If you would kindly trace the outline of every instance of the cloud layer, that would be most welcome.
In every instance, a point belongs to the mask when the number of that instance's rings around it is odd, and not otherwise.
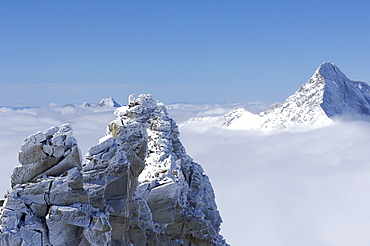
[[[362,122],[347,122],[305,132],[284,132],[273,134],[266,134],[250,131],[233,131],[216,128],[211,128],[200,133],[192,131],[188,128],[180,129],[182,135],[181,139],[187,150],[189,155],[202,165],[209,176],[216,192],[216,199],[224,221],[222,233],[231,245],[264,245],[366,245],[370,243],[370,217],[369,213],[370,199],[370,168],[368,147],[370,142],[370,124]]]
[[[357,121],[341,123],[314,130],[297,132],[289,131],[271,134],[262,133],[257,131],[234,131],[204,126],[201,131],[187,127],[180,127],[181,139],[189,155],[204,167],[205,173],[209,176],[216,194],[217,203],[223,219],[222,232],[229,244],[234,245],[280,246],[291,245],[370,245],[370,239],[370,153],[369,149],[370,139],[370,123]],[[95,108],[44,108],[14,110],[0,107],[0,146],[1,166],[0,193],[5,194],[10,182],[9,176],[13,169],[18,164],[17,155],[24,138],[33,133],[57,125],[69,122],[73,126],[75,136],[83,154],[105,134],[105,126],[114,118],[113,109]],[[191,116],[215,115],[224,113],[225,108],[190,106],[186,107],[177,105],[169,110],[171,116],[180,123],[185,119],[184,114]]]

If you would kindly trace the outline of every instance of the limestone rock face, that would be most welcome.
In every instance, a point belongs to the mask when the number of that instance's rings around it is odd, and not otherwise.
[[[82,239],[84,226],[70,220],[65,220],[65,216],[75,217],[84,210],[90,211],[91,217],[94,210],[85,208],[89,203],[89,198],[83,187],[83,177],[80,171],[82,167],[80,153],[75,139],[72,135],[72,131],[69,125],[63,125],[59,127],[53,127],[45,131],[34,134],[27,138],[21,148],[19,155],[20,166],[16,166],[11,177],[12,189],[6,196],[1,212],[1,224],[0,245],[78,245]],[[69,208],[76,208],[72,213]],[[59,218],[54,215],[57,210]]]
[[[11,177],[12,187],[16,186],[15,185],[33,181],[38,178],[44,176],[54,176],[60,174],[69,169],[75,167],[80,170],[81,168],[81,162],[79,150],[77,146],[77,143],[72,134],[71,128],[67,125],[63,125],[60,127],[53,127],[43,132],[39,132],[28,137],[23,144],[19,153],[19,161],[21,165],[16,167],[13,172]]]
[[[21,148],[19,159],[21,166],[16,167],[12,175],[12,190],[8,192],[1,210],[1,224],[0,245],[223,245],[227,245],[219,233],[221,221],[215,202],[214,193],[210,183],[201,166],[193,161],[186,153],[179,139],[178,129],[174,121],[170,119],[163,104],[156,101],[149,95],[141,95],[136,98],[130,95],[128,106],[118,108],[115,112],[118,118],[108,125],[106,136],[100,139],[98,144],[90,148],[85,157],[87,162],[82,164],[77,144],[68,125],[51,128],[43,132],[39,132],[27,138]]]

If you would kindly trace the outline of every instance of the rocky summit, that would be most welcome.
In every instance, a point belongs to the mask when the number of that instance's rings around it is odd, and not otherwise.
[[[89,149],[85,157],[87,161],[83,163],[77,144],[69,125],[56,126],[28,137],[22,146],[19,155],[20,166],[15,167],[11,179],[12,188],[6,195],[1,208],[0,245],[74,245],[78,246],[89,245],[141,245],[227,245],[223,237],[219,234],[221,219],[215,203],[215,196],[211,185],[201,166],[193,161],[186,153],[179,139],[179,133],[175,122],[168,116],[165,106],[148,95],[141,95],[137,97],[130,96],[128,106],[118,108],[115,112],[117,118],[108,125],[106,136],[100,139],[98,143]]]

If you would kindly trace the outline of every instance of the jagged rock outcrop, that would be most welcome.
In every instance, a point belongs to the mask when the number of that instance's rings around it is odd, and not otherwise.
[[[156,101],[149,95],[141,95],[137,98],[130,96],[128,106],[116,109],[117,119],[108,125],[106,136],[99,140],[98,144],[90,148],[86,156],[87,162],[82,164],[78,148],[69,125],[51,128],[43,132],[39,132],[27,138],[21,148],[19,159],[21,166],[16,167],[12,175],[12,190],[8,192],[1,210],[1,222],[0,245],[227,245],[219,234],[221,219],[215,203],[214,194],[210,183],[202,168],[187,155],[179,139],[179,133],[175,122],[169,118],[164,105]]]
[[[104,245],[102,244],[94,244],[89,238],[91,231],[96,232],[104,229],[108,215],[100,212],[89,203],[88,195],[83,186],[83,179],[80,153],[76,141],[72,135],[72,131],[69,125],[63,125],[59,127],[53,127],[45,131],[34,134],[27,138],[21,148],[19,155],[19,161],[22,165],[15,168],[11,177],[12,189],[7,195],[1,211],[1,224],[0,245]]]
[[[370,86],[364,82],[352,81],[343,74],[336,65],[326,62],[319,66],[319,67],[307,83],[303,84],[293,95],[289,97],[280,105],[275,105],[258,115],[254,115],[249,112],[244,112],[239,109],[228,114],[234,117],[226,117],[223,126],[232,129],[259,129],[263,130],[284,129],[295,126],[318,127],[329,124],[337,117],[346,117],[347,119],[358,118],[366,118],[370,116]]]

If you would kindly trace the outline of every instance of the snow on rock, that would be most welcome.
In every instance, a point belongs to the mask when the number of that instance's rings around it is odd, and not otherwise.
[[[73,137],[71,128],[67,125],[51,128],[43,132],[39,132],[27,138],[21,148],[19,159],[21,166],[16,167],[12,175],[12,190],[8,192],[0,213],[1,222],[0,245],[227,245],[219,233],[221,220],[215,201],[213,189],[201,166],[193,161],[186,153],[179,139],[179,133],[175,122],[169,118],[164,105],[156,101],[149,95],[141,95],[136,98],[132,94],[129,98],[129,105],[116,110],[117,119],[108,125],[106,136],[99,140],[98,144],[90,148],[86,155],[87,162],[82,164],[76,141]]]
[[[297,126],[302,126],[310,128],[314,128],[331,124],[336,117],[345,117],[349,119],[358,118],[365,118],[370,116],[370,86],[363,82],[351,81],[341,72],[337,66],[328,62],[324,62],[319,67],[307,83],[303,84],[293,95],[289,97],[280,105],[275,105],[266,110],[258,115],[254,115],[247,111],[243,112],[237,109],[225,116],[225,121],[222,126],[231,129],[260,129],[266,131],[277,129],[285,129]]]
[[[258,114],[254,114],[243,108],[238,108],[234,110],[223,116],[224,122],[222,123],[222,127],[239,130],[237,129],[259,129],[259,125],[261,122],[261,118]]]
[[[128,168],[125,176],[131,181],[124,186],[128,191],[125,196],[114,194],[112,201],[111,196],[106,190],[96,198],[104,204],[113,203],[110,207],[123,209],[114,203],[120,203],[127,207],[122,211],[112,209],[111,213],[116,213],[116,219],[122,223],[125,229],[112,233],[112,239],[117,241],[124,238],[135,245],[187,245],[191,243],[198,245],[226,245],[219,233],[221,219],[214,200],[214,194],[211,186],[201,167],[190,158],[179,140],[179,133],[175,122],[169,118],[165,106],[155,100],[149,95],[141,95],[136,98],[132,94],[129,98],[129,105],[116,110],[117,119],[108,125],[107,135],[98,145],[106,145],[105,150],[95,153],[88,153],[87,158],[91,160],[85,165],[84,170],[96,172],[97,168],[102,167],[102,172],[118,161]],[[89,189],[89,193],[94,194],[105,186],[103,181],[100,186],[95,184]],[[104,162],[104,156],[111,155],[112,151],[117,158],[108,158],[114,162]],[[105,143],[111,140],[111,145]],[[102,164],[107,163],[107,168]]]
[[[61,125],[63,126],[51,128],[43,132],[39,132],[28,137],[24,142],[19,153],[19,160],[21,166],[16,166],[11,176],[12,186],[13,187],[18,184],[22,184],[26,182],[31,182],[40,177],[54,175],[58,175],[71,168],[81,169],[81,164],[80,153],[76,141],[72,135],[72,131],[69,125]]]
[[[116,102],[112,97],[108,97],[110,98],[105,98],[100,101],[96,106],[99,107],[120,107],[121,105]]]
[[[54,219],[54,217],[50,217],[53,212],[53,206],[59,206],[61,210],[58,213],[63,217],[63,210],[68,210],[70,206],[80,207],[81,202],[89,207],[87,193],[83,188],[83,179],[80,153],[75,139],[72,135],[72,131],[69,125],[63,125],[59,127],[53,127],[42,132],[39,132],[28,137],[23,144],[19,153],[19,161],[21,165],[15,168],[11,177],[12,189],[6,196],[1,212],[1,224],[0,245],[64,245],[77,245],[80,240],[76,226],[68,222]],[[80,210],[73,215],[77,217],[80,212]]]

